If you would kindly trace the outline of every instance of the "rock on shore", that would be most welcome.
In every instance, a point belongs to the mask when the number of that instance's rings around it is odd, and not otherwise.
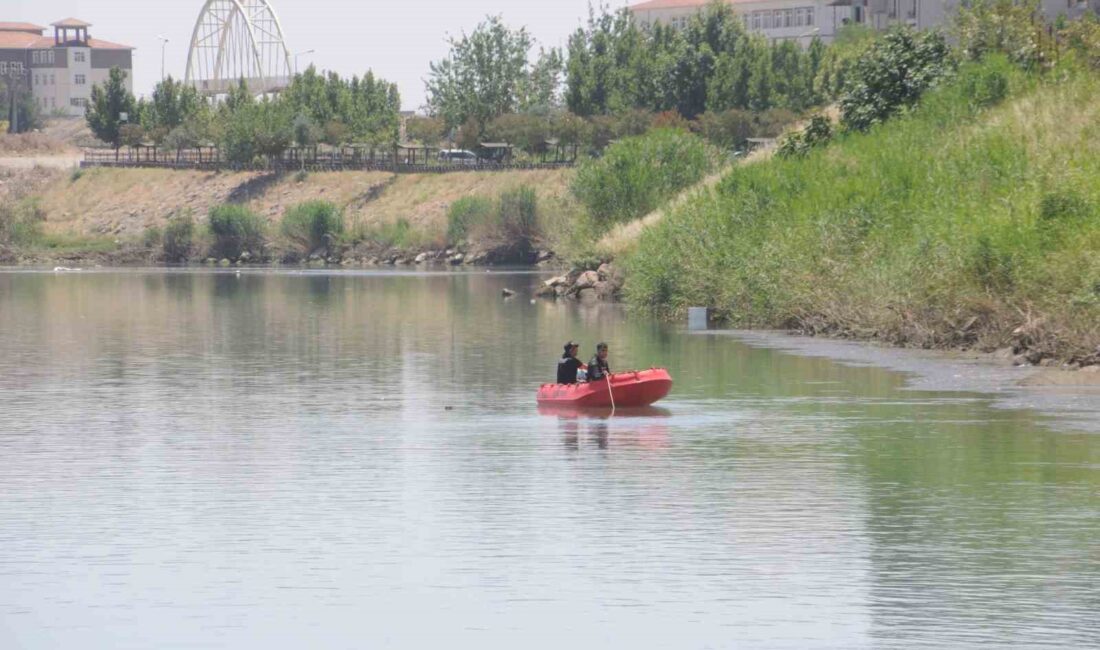
[[[624,279],[620,271],[611,263],[603,263],[596,269],[573,269],[569,273],[549,279],[535,292],[538,297],[553,299],[563,298],[584,301],[616,301],[620,298]]]

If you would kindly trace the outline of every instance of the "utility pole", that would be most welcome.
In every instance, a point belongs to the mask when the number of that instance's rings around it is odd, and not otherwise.
[[[165,50],[169,40],[168,38],[162,35],[157,35],[157,38],[162,41],[162,51],[161,80],[164,81],[166,77],[165,76]]]

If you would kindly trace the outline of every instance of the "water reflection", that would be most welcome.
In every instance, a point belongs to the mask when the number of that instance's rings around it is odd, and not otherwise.
[[[496,274],[155,273],[0,274],[0,647],[149,647],[283,647],[291,645],[553,647],[601,638],[622,647],[1091,647],[1100,639],[1096,613],[1100,567],[1100,438],[1045,430],[1029,413],[991,410],[982,396],[908,392],[899,374],[691,336],[612,306],[500,300],[504,286],[528,295],[538,277]],[[561,412],[535,408],[534,390],[553,376],[556,353],[566,339],[613,342],[617,367],[667,365],[677,381],[671,397],[649,411]]]

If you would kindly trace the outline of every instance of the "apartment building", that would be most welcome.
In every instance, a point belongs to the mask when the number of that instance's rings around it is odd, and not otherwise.
[[[48,28],[28,23],[0,22],[0,77],[7,83],[30,89],[41,110],[47,113],[61,113],[72,116],[82,116],[90,98],[92,85],[105,83],[111,68],[118,67],[126,72],[127,84],[132,92],[132,47],[89,37],[91,24],[74,18],[69,18],[52,24],[53,35],[45,35]]]
[[[851,6],[837,6],[830,0],[726,0],[736,15],[740,17],[748,31],[762,34],[772,40],[795,40],[806,46],[815,36],[830,42],[839,29],[850,20],[853,12]],[[649,0],[629,7],[630,12],[641,25],[648,26],[659,23],[677,28],[684,28],[692,16],[704,8],[710,0]]]
[[[772,40],[795,40],[806,45],[816,36],[830,42],[842,26],[849,23],[865,24],[876,29],[885,29],[896,24],[905,24],[921,29],[946,25],[949,17],[961,4],[960,0],[725,0],[742,19],[747,30],[762,34]],[[628,7],[632,14],[644,26],[658,22],[678,28],[686,26],[691,16],[705,7],[711,0],[650,0]],[[1048,21],[1054,21],[1058,16],[1077,17],[1086,11],[1100,11],[1100,0],[1041,0],[1040,9]]]

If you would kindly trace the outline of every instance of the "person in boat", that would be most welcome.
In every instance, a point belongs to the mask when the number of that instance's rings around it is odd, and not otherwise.
[[[609,352],[607,343],[602,342],[597,345],[596,353],[587,366],[587,378],[589,382],[604,380],[604,376],[612,374],[607,360]]]
[[[574,384],[578,383],[578,371],[586,369],[586,365],[577,358],[577,354],[579,349],[579,345],[573,341],[569,341],[564,346],[564,351],[561,359],[559,360],[557,370],[557,384]]]

